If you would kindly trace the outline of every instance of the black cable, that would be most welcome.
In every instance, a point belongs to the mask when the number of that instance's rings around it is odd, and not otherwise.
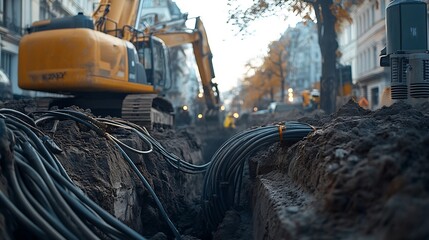
[[[23,156],[17,151],[15,151],[15,162],[18,166],[19,170],[24,172],[27,179],[26,183],[30,185],[29,187],[35,198],[38,199],[45,209],[49,211],[51,214],[55,214],[55,213],[51,204],[53,198],[42,178],[40,176],[30,165],[23,160]]]
[[[146,179],[140,172],[133,162],[122,148],[115,142],[114,141],[115,144],[121,152],[126,160],[133,170],[137,175],[151,195],[155,201],[160,211],[162,216],[167,223],[170,228],[177,239],[181,239],[181,237],[178,231],[168,216],[162,204],[154,191],[147,180]]]
[[[203,209],[207,222],[208,228],[215,228],[224,216],[226,211],[232,207],[239,205],[244,163],[258,151],[267,147],[277,142],[294,143],[302,139],[315,129],[308,124],[296,122],[286,122],[279,124],[260,127],[246,130],[235,135],[229,139],[216,151],[211,160],[204,179],[204,185],[202,197]]]
[[[76,215],[71,209],[69,205],[65,201],[61,195],[56,188],[52,180],[46,171],[45,167],[41,161],[41,160],[34,148],[27,142],[23,144],[23,149],[26,154],[27,159],[30,159],[33,164],[35,168],[39,173],[47,185],[53,196],[55,197],[54,208],[58,210],[57,213],[60,214],[63,220],[68,222],[68,226],[73,228],[76,233],[87,239],[96,239],[98,238]]]
[[[127,238],[134,239],[144,239],[143,237],[111,215],[90,199],[85,195],[78,189],[73,185],[62,177],[52,166],[47,165],[47,170],[56,181],[72,193],[84,204],[88,206],[92,210],[96,213],[105,221],[110,225],[113,226],[128,236]]]
[[[4,207],[11,212],[14,217],[21,223],[24,224],[26,230],[27,229],[33,233],[41,239],[47,239],[48,236],[47,236],[45,232],[41,230],[38,226],[17,208],[14,203],[7,198],[3,193],[4,192],[0,191],[0,201],[2,208],[0,208],[1,209]]]
[[[17,116],[17,117],[13,119],[19,119],[19,121],[23,121],[33,127],[35,127],[31,129],[36,129],[36,131],[41,131],[37,129],[33,119],[25,114],[13,109],[5,108],[1,108],[0,110],[0,114],[8,115],[8,117],[13,117]]]
[[[93,130],[100,136],[105,137],[115,145],[156,202],[161,214],[178,240],[181,236],[171,221],[153,189],[126,153],[123,148],[142,154],[155,150],[159,152],[170,166],[186,173],[205,173],[203,194],[202,196],[204,212],[209,226],[214,227],[223,217],[225,212],[232,206],[239,204],[244,165],[245,161],[262,148],[279,141],[290,143],[295,143],[314,130],[310,125],[294,122],[289,122],[279,125],[265,126],[241,132],[235,135],[225,142],[213,156],[210,162],[200,165],[190,163],[169,152],[142,127],[124,121],[99,118],[95,119],[79,112],[68,110],[41,112],[42,117],[35,121],[35,125],[43,121],[54,119],[71,119]],[[40,176],[41,180],[19,162],[25,173],[23,180],[17,180],[25,185],[24,177],[32,187],[36,185],[34,199],[29,196],[31,202],[40,201],[40,204],[50,205],[59,218],[68,226],[72,226],[71,233],[83,226],[83,238],[95,238],[94,233],[89,229],[95,227],[111,238],[124,238],[143,239],[140,235],[106,212],[100,207],[85,196],[80,189],[76,187],[56,158],[48,149],[55,149],[55,144],[41,134],[43,141],[32,131],[31,123],[25,124],[21,121],[8,120],[7,111],[0,116],[6,115],[6,121],[19,137],[19,147],[16,152],[22,152]],[[138,150],[126,145],[108,132],[109,126],[134,132],[149,146],[149,150]],[[40,188],[45,184],[50,193],[46,193]],[[60,232],[65,235],[69,234],[57,226]],[[31,191],[26,191],[24,186],[24,194],[30,196]],[[36,207],[41,213],[40,206],[35,203]],[[69,220],[63,213],[71,215]],[[86,227],[87,222],[93,224]],[[46,211],[44,215],[50,213]]]
[[[33,196],[28,189],[22,176],[21,175],[18,179],[19,185],[20,185],[25,197],[28,201],[41,216],[42,218],[46,220],[49,225],[50,225],[63,236],[67,239],[73,239],[78,240],[79,238],[69,231],[62,223],[58,218],[54,217],[54,215],[49,213]],[[20,174],[18,171],[17,173],[18,177]]]
[[[162,155],[169,165],[176,169],[186,173],[193,174],[201,173],[205,172],[208,167],[210,163],[208,163],[201,165],[196,165],[188,162],[167,151],[164,147],[149,134],[147,130],[133,123],[128,122],[121,120],[114,120],[116,121],[100,118],[97,119],[103,122],[108,125],[130,129],[138,135],[142,139],[147,143],[153,146],[154,149]]]
[[[95,131],[101,136],[103,136],[114,143],[115,145],[120,151],[126,160],[133,170],[137,175],[154,199],[160,211],[162,216],[165,220],[170,228],[177,239],[181,239],[181,236],[172,222],[169,218],[158,197],[145,178],[140,172],[133,162],[121,147],[122,144],[118,143],[119,140],[113,137],[109,134],[103,131],[101,127],[103,124],[96,120],[89,117],[84,114],[74,112],[66,111],[51,111],[49,112],[45,112],[45,115],[71,119],[83,124],[91,129]],[[49,119],[43,115],[43,121]],[[41,121],[41,120],[37,120],[36,124]]]
[[[63,196],[70,205],[76,212],[81,217],[86,219],[99,229],[105,234],[109,236],[114,236],[120,239],[123,239],[127,237],[127,236],[111,226],[103,221],[100,221],[99,217],[92,211],[89,210],[86,205],[81,202],[75,197],[74,197],[64,189],[64,187],[57,183],[56,184],[59,190]]]
[[[90,229],[97,228],[106,236],[115,239],[144,239],[143,237],[115,218],[85,196],[81,190],[74,185],[59,162],[52,153],[48,151],[42,140],[33,131],[29,124],[25,124],[3,112],[0,117],[6,120],[7,129],[11,129],[13,135],[17,138],[14,148],[15,162],[8,168],[17,170],[14,175],[11,169],[9,182],[12,182],[13,194],[20,204],[16,206],[1,193],[0,199],[6,209],[10,211],[14,216],[34,233],[42,239],[50,238],[61,239],[65,237],[69,239],[97,239]],[[26,209],[24,214],[18,209]],[[90,222],[94,224],[86,226]]]
[[[25,197],[18,182],[17,177],[15,173],[15,169],[10,167],[7,176],[11,186],[20,205],[26,214],[31,220],[33,222],[42,230],[46,233],[49,238],[56,239],[66,239],[49,224],[45,220],[42,216],[41,217]]]

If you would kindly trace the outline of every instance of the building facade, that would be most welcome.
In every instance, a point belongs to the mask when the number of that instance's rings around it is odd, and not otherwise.
[[[299,91],[313,88],[315,83],[320,81],[321,73],[321,56],[317,33],[317,27],[315,23],[311,22],[300,22],[293,28],[288,28],[282,37],[289,39],[289,44],[287,58],[287,74],[286,81],[290,87]]]
[[[341,64],[352,66],[352,72],[353,82],[358,90],[355,94],[359,97],[364,97],[368,100],[370,109],[376,109],[382,107],[382,95],[386,88],[390,86],[390,68],[381,67],[379,61],[381,50],[386,46],[385,17],[385,9],[389,1],[387,0],[379,0],[378,4],[374,1],[364,1],[364,3],[352,9],[350,14],[353,20],[352,24],[345,24],[338,38],[339,46],[342,56],[340,60]]]
[[[18,86],[18,52],[19,42],[23,35],[26,34],[26,29],[31,26],[32,22],[45,19],[58,17],[75,15],[79,12],[82,12],[87,15],[91,15],[94,8],[94,0],[0,0],[0,67],[10,79],[12,83],[12,90],[14,94],[23,95],[33,95],[36,93],[21,90]]]

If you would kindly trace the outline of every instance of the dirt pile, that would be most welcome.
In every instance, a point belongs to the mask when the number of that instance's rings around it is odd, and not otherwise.
[[[287,236],[292,239],[333,238],[346,239],[350,238],[403,239],[427,239],[429,235],[428,225],[429,221],[429,148],[429,102],[412,106],[402,102],[374,111],[368,111],[361,108],[351,100],[332,116],[320,116],[316,118],[304,118],[300,120],[320,127],[304,140],[289,148],[280,146],[275,147],[253,159],[259,166],[259,175],[255,181],[254,210],[254,232],[257,239],[276,239],[276,236]]]

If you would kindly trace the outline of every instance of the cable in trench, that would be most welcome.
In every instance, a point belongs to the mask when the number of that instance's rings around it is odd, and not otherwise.
[[[314,127],[304,123],[294,122],[285,122],[280,124],[255,128],[243,131],[235,135],[225,142],[214,154],[210,162],[211,163],[205,175],[202,200],[204,215],[206,219],[208,228],[213,229],[222,221],[226,211],[233,207],[238,206],[240,202],[240,195],[244,165],[246,161],[258,151],[277,142],[288,143],[292,144],[301,140],[314,130]]]
[[[23,114],[9,109],[0,109],[0,119],[6,122],[8,133],[12,132],[17,141],[13,148],[15,152],[14,157],[16,161],[5,164],[19,170],[18,175],[9,167],[9,175],[22,205],[27,207],[23,213],[19,207],[14,205],[4,194],[0,192],[0,202],[21,222],[37,236],[41,237],[78,239],[83,238],[97,239],[95,235],[101,230],[103,234],[115,239],[145,239],[136,232],[112,216],[84,195],[80,189],[76,187],[52,152],[61,151],[52,140],[36,127],[41,121],[64,119],[71,119],[88,127],[109,140],[117,147],[127,162],[153,197],[164,219],[177,239],[182,238],[171,221],[153,189],[126,153],[124,148],[140,154],[148,153],[154,150],[158,151],[170,166],[176,169],[189,174],[205,173],[203,195],[203,208],[209,227],[215,227],[223,217],[226,210],[239,203],[240,190],[244,165],[246,161],[253,153],[278,141],[294,143],[302,139],[310,132],[315,129],[309,125],[296,122],[287,122],[280,125],[266,126],[244,131],[235,135],[223,144],[208,163],[200,165],[196,165],[183,160],[175,155],[170,153],[143,128],[130,122],[101,118],[93,118],[80,112],[69,110],[61,110],[41,112],[42,116],[35,121]],[[109,127],[126,129],[135,133],[148,145],[148,149],[144,150],[135,149],[123,143],[105,130]],[[63,206],[65,210],[58,206],[57,200]],[[0,143],[0,151],[6,150]],[[31,201],[35,207],[28,207]],[[60,223],[53,223],[57,218]],[[41,210],[46,207],[46,211]],[[2,130],[0,126],[0,135]]]
[[[125,124],[111,120],[99,118],[97,119],[92,118],[80,112],[68,110],[59,110],[55,111],[43,112],[45,113],[42,118],[36,121],[36,124],[49,119],[56,118],[66,118],[71,119],[83,124],[93,130],[99,135],[111,141],[119,150],[131,168],[135,173],[149,192],[154,200],[157,206],[160,211],[161,215],[167,223],[172,232],[177,239],[181,239],[181,235],[168,216],[161,202],[155,192],[152,188],[149,183],[131,159],[127,154],[123,148],[125,146],[129,150],[139,153],[148,153],[152,151],[152,142],[148,140],[147,135],[143,134],[139,131],[134,128],[130,127]],[[142,140],[149,144],[150,147],[149,150],[144,151],[131,148],[104,130],[106,125],[118,127],[125,129],[132,130],[137,133]]]
[[[11,197],[0,191],[1,211],[5,210],[22,224],[27,231],[41,239],[97,239],[101,238],[122,239],[143,239],[145,238],[118,220],[88,198],[70,179],[55,156],[49,149],[53,148],[51,140],[36,128],[35,122],[31,122],[28,117],[24,117],[19,113],[6,109],[0,109],[0,151],[2,168],[12,191]]]
[[[91,230],[86,228],[79,219],[64,202],[68,201],[80,215],[101,229],[108,229],[107,233],[119,236],[117,232],[113,231],[104,224],[97,222],[93,216],[73,201],[67,194],[64,199],[59,197],[58,191],[65,195],[68,192],[60,187],[65,184],[74,185],[62,166],[52,153],[51,151],[60,151],[53,141],[41,131],[37,129],[37,125],[41,122],[49,120],[68,119],[75,121],[93,130],[99,135],[108,139],[117,147],[127,162],[149,192],[160,210],[161,215],[167,223],[177,240],[182,238],[176,228],[170,219],[155,192],[146,179],[140,172],[133,162],[126,153],[123,148],[127,149],[140,154],[150,153],[154,149],[160,152],[166,161],[174,168],[187,173],[201,173],[205,171],[209,164],[200,165],[195,165],[181,159],[165,150],[162,145],[158,142],[143,128],[134,124],[123,121],[100,118],[95,119],[81,112],[69,110],[62,110],[42,112],[36,112],[43,115],[34,122],[29,117],[13,110],[7,109],[1,109],[4,118],[12,123],[17,123],[9,126],[15,130],[16,135],[23,139],[22,146],[18,148],[26,150],[21,154],[15,154],[22,157],[17,161],[24,168],[28,169],[25,164],[28,159],[33,159],[33,163],[43,172],[42,179],[49,182],[50,191],[43,193],[50,196],[54,195],[58,198],[50,201],[50,205],[54,205],[54,209],[61,209],[56,205],[56,201],[61,202],[64,208],[68,210],[68,214],[59,211],[65,221],[69,221],[66,226],[75,229],[79,227],[84,231],[73,231],[77,234],[86,234],[76,236],[79,237],[97,239]],[[22,191],[18,184],[15,184],[16,188],[14,190],[19,194],[21,201],[25,203],[24,206],[30,205],[26,198],[30,198],[40,212],[40,214],[32,208],[27,208],[27,212],[31,213],[33,217],[39,219],[39,225],[43,227],[42,231],[46,233],[50,233],[51,237],[58,238],[62,235],[73,240],[73,234],[67,231],[65,227],[56,223],[54,218],[50,217],[47,212],[42,210],[41,204],[35,203],[36,198],[30,195],[28,190],[25,197]],[[107,126],[122,128],[135,132],[150,148],[146,150],[140,150],[132,148],[128,146],[106,131]],[[59,178],[60,183],[55,183],[59,189],[53,188],[53,183],[46,176],[45,169],[38,164],[40,157],[50,164],[46,166],[58,179],[57,171],[66,179]],[[38,196],[46,206],[46,197],[38,191]],[[73,217],[74,222],[67,219],[69,215]],[[23,183],[26,181],[22,180],[17,182]],[[47,223],[40,215],[47,219]],[[60,232],[54,231],[58,229],[62,230]],[[41,136],[39,140],[36,134]],[[80,226],[74,226],[76,222]],[[93,207],[96,204],[89,204]],[[31,134],[32,138],[27,137]],[[24,186],[22,189],[28,189]],[[40,231],[35,230],[37,234]],[[80,191],[72,191],[76,193]]]

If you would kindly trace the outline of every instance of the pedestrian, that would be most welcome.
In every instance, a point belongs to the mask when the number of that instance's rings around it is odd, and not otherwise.
[[[368,109],[369,105],[369,104],[368,100],[364,97],[361,97],[358,102],[359,106],[365,109]]]
[[[234,117],[232,113],[228,113],[224,121],[224,128],[230,129],[234,129],[236,127],[235,125],[235,121]]]

